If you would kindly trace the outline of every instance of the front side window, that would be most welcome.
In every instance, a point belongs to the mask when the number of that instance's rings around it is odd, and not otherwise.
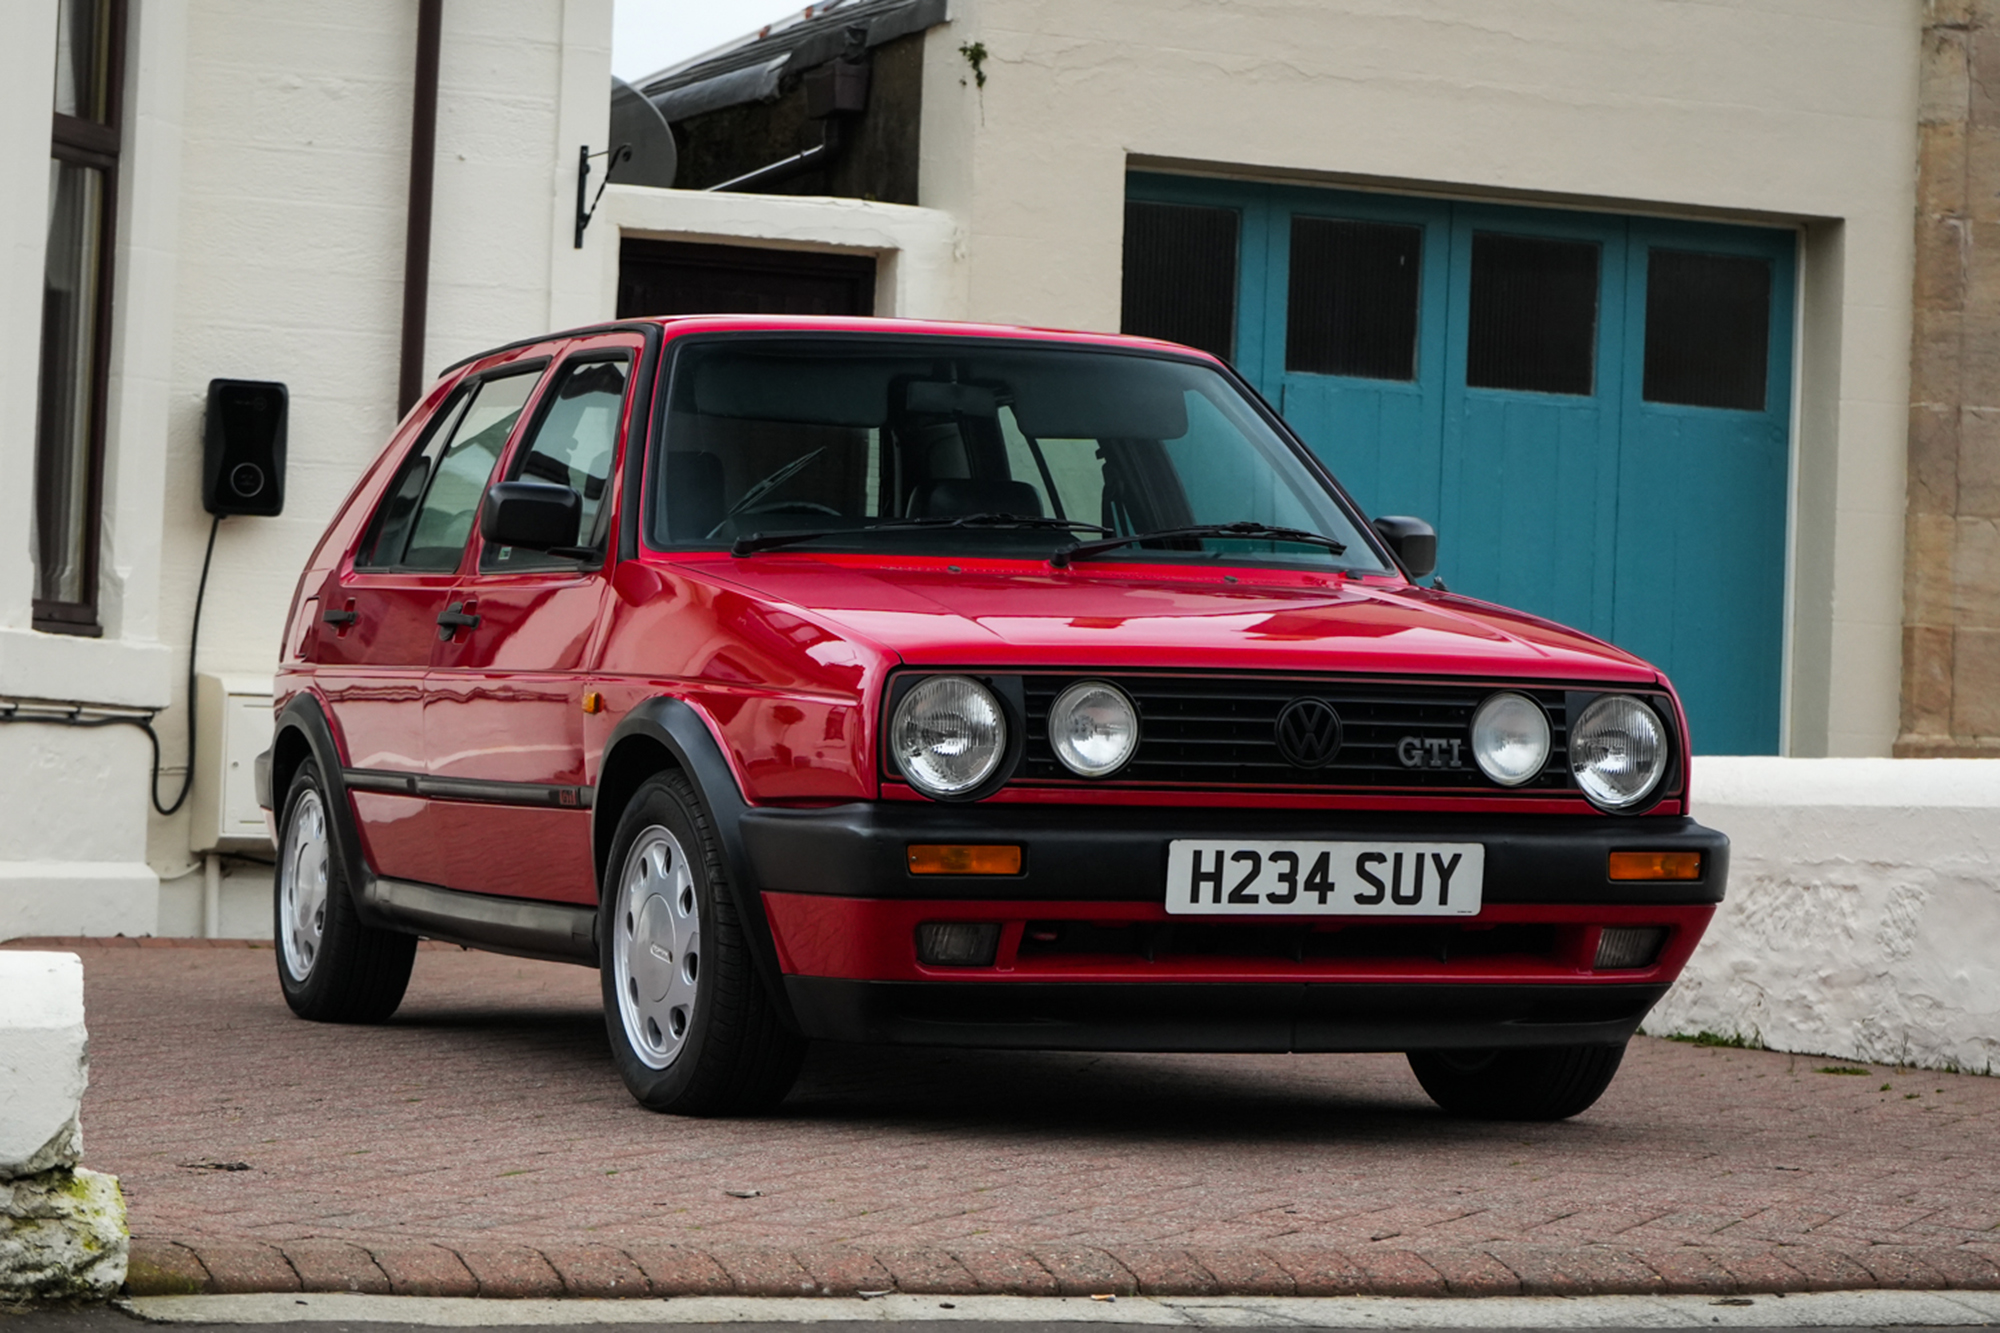
[[[628,380],[628,365],[622,355],[614,359],[572,360],[562,368],[514,468],[514,478],[562,485],[578,493],[580,513],[576,546],[601,546],[609,516],[609,482],[619,438]],[[491,546],[482,553],[482,569],[499,570],[549,564],[549,557],[540,551]]]
[[[97,552],[109,339],[110,287],[120,131],[120,74],[124,8],[122,0],[59,0],[37,403],[34,504],[30,547],[35,564],[34,621],[38,629],[96,634]]]
[[[800,549],[928,552],[1043,557],[1077,539],[1244,522],[1319,533],[1346,545],[1342,553],[1272,538],[1180,537],[1145,543],[1145,558],[1202,561],[1240,559],[1377,572],[1385,568],[1346,507],[1232,382],[1211,366],[1175,358],[990,342],[797,337],[696,342],[681,348],[672,373],[664,451],[651,469],[650,540],[664,548],[717,548],[749,538],[801,532]]]
[[[488,378],[463,389],[440,411],[440,419],[421,446],[408,457],[386,493],[370,533],[356,557],[356,566],[446,573],[456,569],[477,518],[478,506],[500,456],[540,375],[536,369]]]

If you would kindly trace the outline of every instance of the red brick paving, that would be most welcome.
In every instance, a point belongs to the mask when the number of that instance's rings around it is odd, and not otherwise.
[[[398,1019],[377,1029],[299,1023],[279,999],[268,948],[83,945],[94,1067],[84,1115],[89,1163],[120,1175],[132,1210],[134,1290],[358,1290],[500,1295],[849,1292],[889,1287],[924,1292],[1447,1293],[1793,1290],[1914,1285],[2000,1287],[2000,1079],[1871,1067],[1868,1079],[1816,1074],[1824,1059],[1636,1040],[1617,1083],[1593,1111],[1561,1125],[1488,1125],[1443,1118],[1395,1056],[1223,1057],[938,1052],[820,1047],[782,1110],[757,1120],[705,1121],[652,1116],[629,1101],[608,1060],[591,971],[427,947]],[[183,1166],[199,1161],[250,1163],[238,1173]]]

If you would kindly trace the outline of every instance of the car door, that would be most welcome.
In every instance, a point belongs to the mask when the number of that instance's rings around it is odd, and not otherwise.
[[[316,675],[347,748],[347,780],[370,865],[385,877],[435,882],[439,860],[426,799],[415,784],[428,771],[423,729],[423,692],[450,592],[457,581],[479,501],[545,362],[469,379],[456,390],[394,477],[355,552],[320,598],[323,618]]]
[[[475,557],[450,594],[462,624],[440,641],[426,685],[425,732],[439,837],[461,853],[450,858],[447,887],[549,901],[595,903],[584,751],[583,673],[589,664],[606,592],[616,466],[626,428],[631,382],[642,344],[637,336],[621,335],[575,343],[554,372],[500,475],[570,486],[581,500],[577,549],[597,552],[589,557],[492,546],[475,537]]]

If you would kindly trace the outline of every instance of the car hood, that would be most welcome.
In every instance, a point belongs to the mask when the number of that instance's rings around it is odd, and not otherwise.
[[[790,608],[913,665],[1002,668],[1036,666],[1117,669],[1276,670],[1403,673],[1634,683],[1652,682],[1658,674],[1642,660],[1582,633],[1483,602],[1406,584],[1256,570],[1145,571],[966,561],[960,564],[867,562],[784,553],[707,566],[700,573]]]

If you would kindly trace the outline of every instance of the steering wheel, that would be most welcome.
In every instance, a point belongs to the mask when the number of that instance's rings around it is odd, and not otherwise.
[[[819,502],[801,501],[790,501],[756,506],[740,511],[731,516],[737,518],[768,514],[820,514],[835,517],[845,517],[839,509]]]

